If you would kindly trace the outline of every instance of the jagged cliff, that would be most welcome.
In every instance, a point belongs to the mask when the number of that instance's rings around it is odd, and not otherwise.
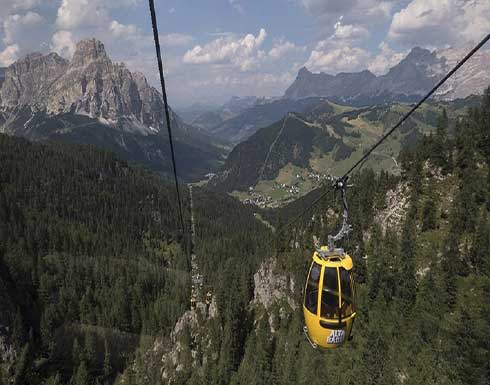
[[[67,60],[54,53],[44,55],[39,53],[30,54],[5,69],[3,82],[0,81],[0,132],[38,140],[47,139],[65,140],[81,143],[89,143],[110,149],[131,160],[142,162],[157,170],[170,171],[170,161],[163,100],[159,92],[150,85],[142,73],[132,72],[122,63],[113,63],[101,42],[95,39],[86,39],[79,42],[71,60]],[[183,122],[171,109],[171,123],[179,153],[186,153],[180,159],[183,178],[196,178],[213,169],[219,161],[220,152],[212,143],[211,138]]]
[[[128,70],[123,63],[113,63],[108,56],[102,43],[94,39],[79,41],[71,61],[66,60],[54,53],[44,55],[37,53],[31,54],[7,68],[5,74],[5,81],[0,91],[2,108],[12,109],[27,106],[44,109],[51,114],[65,113],[69,112],[107,120],[114,122],[123,117],[133,119],[143,124],[148,133],[152,131],[159,131],[164,128],[163,101],[157,90],[149,85],[144,75],[138,72],[133,73]],[[172,119],[177,119],[172,111]]]
[[[291,99],[298,99],[315,96],[329,97],[339,101],[357,105],[364,105],[395,101],[411,101],[416,100],[429,91],[437,82],[447,72],[469,51],[470,47],[462,49],[448,49],[433,51],[418,47],[414,47],[407,56],[385,74],[380,76],[376,76],[368,70],[354,73],[340,73],[334,76],[324,73],[313,73],[304,67],[299,71],[294,83],[285,91],[285,97]],[[471,95],[481,94],[490,81],[490,72],[487,67],[490,56],[490,50],[482,50],[460,69],[456,75],[436,94],[438,98],[444,100],[452,100],[458,98],[465,98]]]

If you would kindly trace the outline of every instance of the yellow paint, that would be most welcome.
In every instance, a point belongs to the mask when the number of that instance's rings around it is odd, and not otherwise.
[[[323,258],[315,251],[312,258],[312,263],[308,275],[309,278],[314,263],[320,265],[321,269],[318,285],[317,306],[316,313],[312,313],[306,308],[305,303],[306,298],[304,296],[303,305],[303,310],[307,335],[309,339],[316,347],[328,349],[339,347],[350,337],[354,320],[356,315],[355,308],[355,295],[353,282],[350,282],[352,290],[354,305],[354,313],[340,319],[331,319],[321,317],[321,297],[320,293],[323,293],[323,281],[325,270],[333,268],[336,269],[338,285],[338,299],[339,297],[338,309],[341,309],[342,299],[342,295],[339,268],[341,267],[348,271],[352,270],[353,264],[352,258],[346,254],[331,255]],[[322,246],[321,250],[328,251],[327,246]],[[308,284],[308,278],[305,287],[304,294],[306,297],[306,288]],[[335,340],[339,335],[342,336],[341,340]]]

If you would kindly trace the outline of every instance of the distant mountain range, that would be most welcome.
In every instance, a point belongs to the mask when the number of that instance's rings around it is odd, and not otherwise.
[[[364,107],[354,107],[336,104],[323,98],[308,98],[301,101],[308,101],[308,106],[304,108],[303,113],[290,113],[269,126],[260,129],[246,140],[236,146],[229,155],[223,168],[209,183],[210,188],[229,192],[248,191],[250,187],[264,196],[274,196],[279,200],[295,199],[294,194],[303,194],[315,188],[323,175],[340,175],[362,156],[364,152],[405,113],[410,109],[410,105],[398,103]],[[407,145],[415,142],[420,135],[434,132],[443,107],[447,109],[452,122],[469,107],[478,105],[481,98],[476,95],[463,100],[430,102],[421,107],[392,137],[373,153],[366,167],[396,173],[400,171],[397,160],[400,149]]]
[[[455,65],[458,60],[463,58],[469,49],[448,49],[435,51],[414,47],[408,55],[384,75],[376,76],[368,70],[354,73],[340,73],[336,75],[331,75],[323,73],[312,73],[306,67],[301,69],[292,85],[286,91],[283,97],[295,100],[315,96],[328,97],[335,101],[357,106],[377,104],[387,102],[411,102],[416,100],[426,93]],[[481,94],[490,82],[490,71],[487,66],[490,61],[490,50],[481,50],[456,73],[452,79],[437,93],[436,97],[443,100],[452,100],[458,98],[464,98],[473,94]]]
[[[270,98],[259,98],[253,97],[241,98],[235,97],[221,107],[201,111],[193,116],[189,123],[204,130],[217,137],[235,144],[246,140],[259,129],[270,125],[280,119],[288,112],[305,113],[317,97],[322,97],[338,104],[361,107],[397,102],[411,103],[418,100],[434,86],[436,82],[466,54],[469,48],[440,50],[432,52],[415,46],[408,55],[384,75],[377,76],[367,70],[354,73],[340,73],[336,75],[321,73],[313,73],[304,67],[299,70],[297,77],[282,97]],[[456,73],[439,91],[435,97],[436,100],[452,100],[482,93],[484,89],[490,82],[490,71],[487,66],[490,61],[490,51],[484,50],[479,52]]]
[[[52,139],[94,144],[111,149],[130,160],[141,162],[158,171],[167,172],[171,170],[169,150],[162,97],[159,92],[149,85],[143,74],[129,71],[123,63],[113,63],[107,54],[102,43],[94,38],[78,42],[72,60],[68,61],[55,53],[44,55],[37,53],[30,54],[0,72],[0,103],[0,132],[36,140]],[[197,179],[218,165],[223,152],[213,145],[211,137],[184,123],[172,110],[171,120],[178,151],[179,168],[184,179]]]
[[[277,121],[290,112],[303,112],[317,102],[317,100],[308,99],[294,100],[280,98],[272,100],[262,100],[258,99],[256,103],[252,106],[243,110],[242,112],[231,118],[223,121],[213,127],[207,129],[208,132],[234,144],[241,142],[245,140],[256,132],[260,128],[265,127]]]

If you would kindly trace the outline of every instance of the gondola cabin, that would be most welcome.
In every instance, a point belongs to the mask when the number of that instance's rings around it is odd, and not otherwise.
[[[353,265],[352,258],[340,249],[329,250],[325,245],[318,250],[314,252],[305,287],[303,308],[305,323],[304,330],[309,341],[314,348],[335,348],[351,338],[352,327],[356,315],[354,299],[354,283],[352,273]]]

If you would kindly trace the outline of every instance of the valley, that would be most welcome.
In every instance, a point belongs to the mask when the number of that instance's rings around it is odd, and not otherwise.
[[[309,108],[302,114],[291,114],[286,118],[270,126],[259,129],[254,135],[239,144],[233,149],[223,167],[208,183],[211,188],[231,193],[245,203],[272,208],[286,204],[327,182],[329,176],[341,175],[400,118],[410,109],[411,105],[400,103],[367,107],[356,107],[339,105],[324,99],[319,98],[309,100]],[[454,130],[456,120],[471,107],[478,103],[478,97],[470,97],[465,100],[459,100],[452,102],[431,102],[423,107],[391,138],[373,153],[371,157],[363,166],[378,172],[382,170],[396,175],[400,175],[399,154],[403,148],[411,146],[424,135],[436,134],[439,116],[445,109],[449,118],[450,131]]]
[[[233,97],[220,106],[199,102],[169,111],[181,197],[170,178],[173,170],[162,95],[144,75],[110,59],[103,42],[91,37],[74,44],[71,59],[55,53],[31,53],[0,69],[0,385],[178,385],[407,384],[482,385],[490,382],[490,261],[490,98],[488,68],[489,50],[477,54],[475,61],[422,106],[352,173],[346,196],[351,233],[337,244],[351,256],[355,267],[336,267],[334,306],[340,315],[346,297],[357,314],[353,339],[333,352],[318,353],[304,336],[306,300],[313,255],[342,225],[344,207],[331,181],[351,168],[413,105],[455,60],[461,52],[450,48],[433,51],[416,46],[381,76],[366,70],[331,75],[302,68],[282,96],[267,97],[253,96]],[[211,54],[205,44],[185,52],[183,57],[202,65],[217,51],[222,55],[213,68],[217,73],[226,69],[222,59],[234,49],[218,51],[215,46],[231,38],[219,31]],[[324,269],[315,282],[317,314],[323,329],[334,322],[322,313],[327,279]],[[246,35],[241,45],[251,51],[258,37]],[[257,60],[270,61],[277,49],[258,53]],[[327,263],[343,261],[344,252],[337,251]],[[247,72],[257,63],[243,62],[240,71]],[[340,281],[347,271],[352,287]],[[344,329],[345,316],[332,327]]]

